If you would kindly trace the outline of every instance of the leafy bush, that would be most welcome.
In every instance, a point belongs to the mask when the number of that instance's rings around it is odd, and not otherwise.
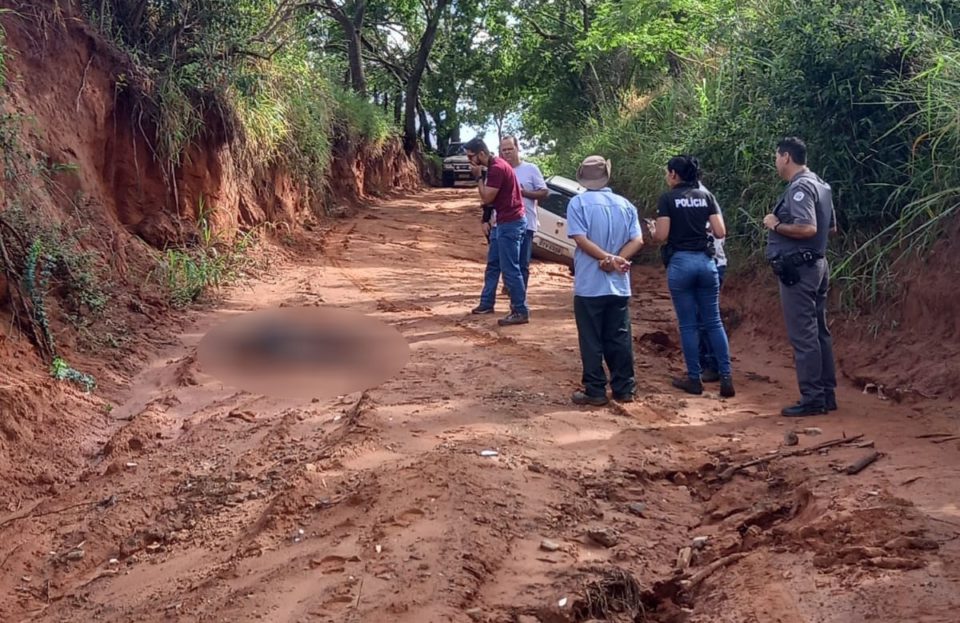
[[[587,153],[602,153],[613,160],[615,184],[649,211],[664,188],[663,170],[669,155],[692,152],[703,160],[706,184],[718,195],[730,230],[733,265],[758,265],[766,236],[760,222],[784,187],[773,169],[774,147],[779,136],[795,134],[809,142],[811,168],[832,184],[843,236],[832,265],[848,303],[862,304],[890,292],[891,270],[897,259],[925,248],[960,202],[960,171],[953,155],[960,146],[960,82],[957,71],[958,47],[951,25],[927,3],[877,0],[776,0],[744,4],[722,39],[737,42],[737,46],[702,48],[698,56],[683,62],[681,73],[634,102],[612,109],[582,129],[579,141],[558,153],[567,171]]]

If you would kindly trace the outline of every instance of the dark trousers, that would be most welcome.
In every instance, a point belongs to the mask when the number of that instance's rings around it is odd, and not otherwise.
[[[614,395],[621,396],[633,394],[636,388],[631,324],[629,313],[629,297],[612,296],[574,297],[574,309],[583,369],[582,381],[585,393],[592,397],[606,397],[607,375],[603,367],[604,360],[610,372],[610,385]]]
[[[826,259],[821,259],[812,265],[799,267],[800,281],[792,286],[780,285],[781,299],[787,332],[794,350],[796,370],[802,404],[822,405],[826,399],[833,396],[837,385],[831,334],[827,325],[826,306],[829,287],[829,271]]]

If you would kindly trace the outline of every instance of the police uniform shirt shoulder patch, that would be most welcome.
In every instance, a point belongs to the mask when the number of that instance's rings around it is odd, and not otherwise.
[[[793,196],[793,200],[798,202],[803,200],[805,196],[804,192],[802,191],[797,191]]]

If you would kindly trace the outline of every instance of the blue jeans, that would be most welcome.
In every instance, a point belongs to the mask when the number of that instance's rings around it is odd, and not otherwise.
[[[705,330],[701,328],[700,333],[700,363],[702,371],[711,370],[715,372],[718,370],[717,360],[710,345],[709,338]],[[721,291],[726,269],[726,265],[722,266],[718,266],[719,287]]]
[[[521,272],[525,288],[528,287],[529,281],[529,268],[532,257],[532,244],[534,231],[530,230],[526,230],[522,241],[521,250]]]
[[[718,371],[722,377],[732,373],[727,337],[720,317],[719,306],[719,277],[716,264],[712,258],[701,252],[678,251],[674,254],[667,270],[668,285],[675,309],[679,325],[682,347],[688,375],[692,379],[700,380],[701,372],[699,353],[700,333],[701,329],[705,332],[717,360]]]
[[[499,249],[497,236],[499,227],[492,227],[490,234],[483,289],[480,298],[480,306],[486,308],[495,308],[497,286],[499,282],[501,274]]]
[[[526,218],[521,218],[520,220],[504,223],[497,223],[497,245],[499,252],[499,264],[504,284],[508,288],[511,301],[511,311],[524,315],[529,313],[526,304],[526,290],[521,269],[521,251],[526,231]]]

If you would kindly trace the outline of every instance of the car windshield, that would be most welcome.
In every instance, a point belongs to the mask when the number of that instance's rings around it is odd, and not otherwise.
[[[453,143],[449,145],[446,153],[446,157],[461,155],[465,155],[466,153],[464,147],[462,143]]]

